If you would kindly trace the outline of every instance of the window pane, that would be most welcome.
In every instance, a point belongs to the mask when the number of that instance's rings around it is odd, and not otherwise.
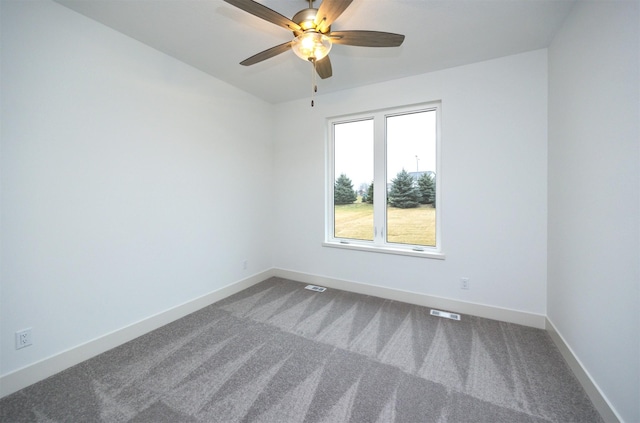
[[[373,119],[334,124],[334,237],[364,240],[373,240],[374,229],[372,196],[370,187],[373,182],[373,147],[374,143],[373,128]]]
[[[387,219],[386,230],[387,242],[428,246],[436,246],[436,219],[435,196],[436,158],[436,110],[431,110],[386,117],[387,183]]]

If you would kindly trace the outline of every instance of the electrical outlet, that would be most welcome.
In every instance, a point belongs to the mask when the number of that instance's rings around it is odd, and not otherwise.
[[[470,288],[469,278],[465,277],[462,277],[460,281],[460,288],[465,290],[469,290]]]
[[[248,267],[248,262],[247,260],[243,260],[242,264],[243,268],[243,270],[246,270]]]
[[[30,328],[16,332],[16,349],[19,349],[32,345],[32,337],[31,328]]]

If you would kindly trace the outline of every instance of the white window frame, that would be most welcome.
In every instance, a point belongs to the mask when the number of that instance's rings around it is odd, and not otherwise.
[[[325,240],[322,246],[356,250],[439,259],[445,258],[442,248],[442,208],[441,191],[442,177],[441,154],[441,101],[432,102],[332,117],[327,118],[326,157],[326,187]],[[386,126],[387,117],[436,110],[436,243],[435,247],[416,245],[391,243],[386,240],[385,226],[387,221],[386,192],[387,183]],[[372,119],[374,124],[374,199],[384,199],[374,203],[374,237],[373,241],[344,238],[336,238],[334,228],[334,185],[335,181],[334,156],[334,125]]]

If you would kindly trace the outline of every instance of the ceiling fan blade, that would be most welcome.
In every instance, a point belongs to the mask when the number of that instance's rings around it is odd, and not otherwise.
[[[273,47],[256,54],[246,59],[240,63],[241,65],[248,66],[255,64],[275,56],[285,52],[291,48],[291,41],[284,43]]]
[[[375,31],[357,30],[345,31],[332,31],[329,35],[332,43],[337,44],[341,44],[354,46],[373,47],[395,47],[399,46],[403,43],[405,36],[400,34]]]
[[[300,26],[288,18],[265,6],[252,0],[223,0],[226,2],[260,18],[292,31],[297,32],[301,31]]]
[[[321,79],[325,79],[331,77],[332,75],[332,68],[329,56],[325,56],[324,58],[318,61],[317,61],[315,65],[316,71],[321,78]]]
[[[352,0],[323,0],[319,7],[318,11],[316,15],[315,22],[319,32],[325,33],[329,27],[344,11],[347,7],[351,4]]]

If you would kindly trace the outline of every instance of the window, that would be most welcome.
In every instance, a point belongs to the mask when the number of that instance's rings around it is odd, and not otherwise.
[[[328,119],[329,129],[327,175],[327,232],[325,245],[393,253],[443,258],[440,242],[440,179],[438,175],[440,128],[440,103],[431,103],[408,107]]]

